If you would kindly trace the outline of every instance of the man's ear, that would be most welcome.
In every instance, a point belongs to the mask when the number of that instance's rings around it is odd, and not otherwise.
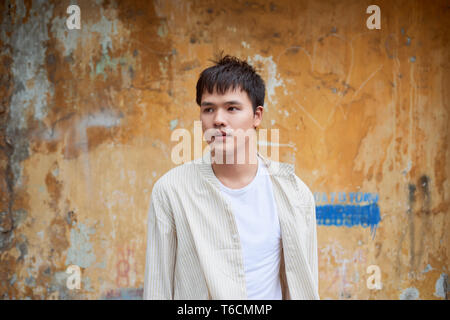
[[[263,106],[258,106],[255,111],[254,116],[254,128],[258,127],[261,123],[262,122],[263,110]]]

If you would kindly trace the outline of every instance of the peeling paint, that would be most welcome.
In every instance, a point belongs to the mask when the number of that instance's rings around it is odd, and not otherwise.
[[[174,119],[170,121],[170,130],[173,131],[176,127],[178,123],[178,119]]]
[[[273,56],[265,57],[257,54],[252,57],[250,56],[247,58],[248,62],[252,64],[257,70],[257,62],[262,63],[263,67],[267,69],[267,79],[265,79],[266,90],[267,92],[267,97],[270,103],[270,107],[272,106],[277,107],[277,103],[278,101],[276,97],[275,89],[278,87],[284,87],[284,83],[283,80],[277,71],[277,65],[273,60]],[[262,71],[258,70],[260,73]]]
[[[70,265],[74,264],[82,268],[88,268],[95,262],[96,258],[95,254],[93,250],[93,246],[90,242],[90,235],[95,234],[96,230],[92,227],[88,227],[82,223],[78,223],[75,228],[71,229],[70,236],[70,247],[67,252],[66,265]]]
[[[412,287],[410,287],[408,288],[403,290],[400,296],[400,300],[418,300],[419,298],[419,292],[416,288]]]
[[[434,296],[445,299],[447,298],[448,286],[448,278],[447,274],[443,273],[442,273],[435,283],[435,289]]]
[[[426,273],[433,270],[433,269],[430,264],[427,264],[427,266],[425,268],[422,272],[422,273]]]

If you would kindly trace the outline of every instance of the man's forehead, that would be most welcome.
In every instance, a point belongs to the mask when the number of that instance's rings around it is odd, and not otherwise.
[[[209,92],[205,89],[202,95],[202,101],[205,99],[229,100],[229,98],[233,97],[242,101],[243,102],[249,101],[249,98],[247,92],[245,91],[240,87],[236,87],[234,88],[230,87],[225,93],[221,93],[216,90],[216,88],[213,89],[213,92]]]

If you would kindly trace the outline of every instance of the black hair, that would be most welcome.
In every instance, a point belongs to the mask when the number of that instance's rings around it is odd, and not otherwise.
[[[216,64],[202,71],[198,80],[196,87],[196,101],[199,106],[201,105],[201,98],[206,89],[211,94],[215,88],[217,92],[224,95],[230,88],[233,90],[239,88],[247,93],[252,104],[253,109],[253,113],[255,113],[257,106],[264,106],[265,90],[265,85],[263,80],[253,67],[245,61],[229,55],[227,55],[215,61],[211,59],[211,61]]]

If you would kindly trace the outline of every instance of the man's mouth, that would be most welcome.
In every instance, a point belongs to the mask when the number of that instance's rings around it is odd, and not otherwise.
[[[216,134],[213,136],[214,140],[221,140],[225,139],[231,135],[226,132],[221,130],[221,131]]]

